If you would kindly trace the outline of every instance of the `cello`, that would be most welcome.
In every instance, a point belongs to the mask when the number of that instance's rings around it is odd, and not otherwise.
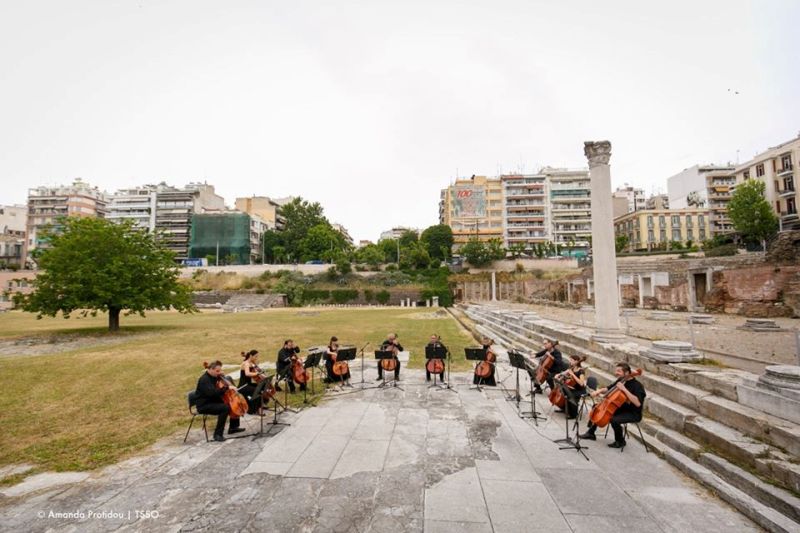
[[[496,360],[496,356],[489,345],[486,350],[486,355],[484,360],[477,364],[473,374],[481,380],[485,380],[493,376],[494,372],[494,367]]]
[[[229,416],[232,418],[238,418],[247,413],[249,406],[246,398],[238,392],[233,383],[227,376],[222,376],[220,380],[217,381],[217,387],[220,389],[226,388],[227,389],[223,395],[223,402],[229,407]],[[202,366],[206,369],[208,368],[209,364],[204,361]]]
[[[590,411],[589,416],[590,422],[599,427],[604,427],[609,424],[617,409],[628,401],[627,396],[615,387],[605,393],[600,403],[595,404]],[[644,372],[640,367],[631,372],[625,380],[626,381],[639,376]]]
[[[550,392],[548,398],[551,404],[561,409],[564,409],[566,404],[566,397],[562,391],[561,387],[554,387]],[[564,385],[570,388],[577,386],[577,382],[565,371],[555,376],[553,380],[562,381],[565,377]]]
[[[291,374],[293,379],[297,384],[302,385],[306,384],[310,379],[310,373],[305,369],[303,364],[296,355],[292,356],[291,370]]]
[[[337,361],[337,355],[339,347],[337,342],[332,342],[329,346],[328,350],[331,355],[331,358],[333,362],[332,369],[334,375],[341,378],[349,373],[349,366],[347,361]]]
[[[381,368],[385,371],[393,372],[397,367],[397,357],[398,349],[396,345],[392,342],[384,347],[389,349],[385,351],[390,351],[393,353],[394,357],[387,359],[381,359],[380,362]]]
[[[443,359],[438,358],[431,358],[426,363],[426,369],[428,373],[435,375],[444,372],[445,367]],[[433,335],[432,337],[433,341],[428,345],[430,346],[432,345],[434,349],[442,349],[443,346],[438,342],[438,335]]]

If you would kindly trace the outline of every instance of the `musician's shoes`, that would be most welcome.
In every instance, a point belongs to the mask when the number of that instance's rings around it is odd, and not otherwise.
[[[275,388],[276,391],[278,392],[282,392],[282,388],[280,386],[276,385]]]
[[[222,435],[216,435],[216,433],[213,437],[213,440],[217,442],[223,442],[226,440],[224,436]]]
[[[572,420],[577,418],[577,416],[570,416],[569,414],[566,418],[568,419],[566,420]]]
[[[626,444],[623,440],[623,442],[619,442],[615,441],[615,442],[608,444],[608,447],[618,449],[624,448]]]
[[[377,381],[381,381],[384,379],[381,377],[379,377],[375,380]]]
[[[564,409],[559,408],[555,408],[554,411],[558,413],[563,413],[564,411]]]
[[[534,388],[534,392],[538,394],[542,394],[543,391],[542,391],[541,387],[537,386]]]
[[[596,437],[594,433],[587,432],[580,435],[580,439],[589,440],[596,440]]]
[[[246,429],[244,428],[238,427],[240,428],[233,428],[228,430],[228,433],[229,435],[238,433],[246,431]]]

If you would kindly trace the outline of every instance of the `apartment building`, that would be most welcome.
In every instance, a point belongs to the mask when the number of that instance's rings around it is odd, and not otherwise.
[[[528,254],[533,248],[537,243],[544,243],[550,240],[550,225],[548,192],[546,176],[539,174],[530,174],[526,175],[517,174],[500,176],[504,200],[503,209],[503,221],[504,247],[522,244]]]
[[[649,197],[646,201],[645,205],[645,209],[656,209],[661,210],[670,208],[669,202],[669,198],[667,194],[657,194]]]
[[[583,256],[588,255],[590,248],[591,226],[591,188],[588,170],[583,169],[573,170],[548,168],[543,169],[541,173],[545,175],[549,184],[551,231],[551,241],[560,246],[565,254],[568,253],[573,256]]]
[[[800,162],[800,135],[798,137],[771,148],[757,155],[749,161],[735,167],[736,182],[740,183],[748,179],[759,179],[765,183],[765,196],[778,216],[781,230],[800,229],[800,218],[798,214],[798,205],[800,201],[800,196],[796,185],[798,176],[798,166]]]
[[[379,242],[383,240],[399,240],[402,235],[407,232],[411,232],[415,233],[419,235],[421,230],[414,228],[398,226],[388,230],[382,231],[378,240]]]
[[[695,165],[667,178],[667,184],[669,203],[669,208],[675,209],[707,207],[709,201],[708,196],[707,180],[706,176],[710,173],[727,172],[733,172],[734,167],[730,165]]]
[[[252,215],[256,215],[265,223],[269,226],[269,229],[279,230],[283,230],[285,226],[285,218],[278,212],[282,204],[277,201],[265,196],[253,196],[249,197],[244,197],[236,198],[235,203],[236,210]],[[282,199],[283,203],[288,203],[287,199]]]
[[[644,190],[639,188],[632,187],[626,183],[623,187],[618,187],[612,194],[612,199],[625,199],[627,206],[627,212],[631,212],[639,210],[645,209],[646,205],[646,200]]]
[[[627,251],[647,251],[662,248],[666,249],[674,242],[679,242],[683,245],[699,243],[711,237],[711,229],[709,221],[709,210],[702,208],[688,208],[684,209],[647,209],[628,213],[619,217],[614,220],[615,235],[619,236],[624,235],[628,237]]]
[[[190,183],[181,189],[161,184],[157,189],[155,225],[158,240],[175,253],[176,260],[181,261],[189,258],[189,248],[193,216],[197,214],[212,213],[220,213],[225,211],[224,199],[215,193],[213,185],[209,185],[205,183]]]
[[[332,223],[331,225],[334,230],[338,232],[342,235],[349,246],[353,246],[354,242],[351,236],[347,230],[343,225],[336,223]]]
[[[440,194],[440,223],[450,226],[453,232],[455,250],[473,238],[485,241],[492,239],[504,240],[504,210],[503,185],[500,178],[490,178],[474,175],[470,178],[458,179],[446,189],[442,190]]]
[[[710,237],[727,234],[734,231],[733,225],[727,213],[728,209],[728,205],[732,197],[736,182],[736,178],[733,170],[721,169],[717,169],[705,173],[709,216],[710,233]]]
[[[119,190],[109,196],[107,218],[116,222],[131,220],[136,227],[154,232],[156,227],[157,195],[159,188],[168,188],[164,183],[160,185],[149,185]]]
[[[63,186],[45,186],[29,189],[28,196],[25,246],[22,254],[28,261],[32,261],[31,254],[35,249],[48,246],[42,232],[46,227],[58,228],[58,218],[67,217],[102,217],[106,216],[107,197],[105,193],[77,178],[71,185]]]

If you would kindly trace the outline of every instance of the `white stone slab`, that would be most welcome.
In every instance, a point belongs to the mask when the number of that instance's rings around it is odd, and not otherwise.
[[[293,466],[287,473],[287,477],[329,478],[334,468],[338,462],[346,446],[350,439],[346,437],[336,436],[329,436],[321,433],[311,444],[298,459]]]
[[[31,476],[20,483],[4,489],[0,490],[0,494],[9,497],[16,497],[28,494],[32,492],[56,487],[64,485],[78,483],[88,478],[90,474],[81,472],[66,472],[64,473],[44,473]]]
[[[447,476],[439,482],[425,491],[425,498],[424,515],[426,519],[432,520],[456,522],[472,522],[489,523],[489,518],[476,468],[471,467]]]
[[[506,532],[531,531],[535,529],[540,531],[571,532],[569,526],[555,503],[542,483],[532,482],[491,480],[482,482],[483,490],[486,500],[494,532]]]
[[[330,477],[332,479],[348,477],[360,472],[377,472],[382,470],[385,462],[390,441],[386,440],[351,440],[346,446]]]
[[[249,474],[256,473],[266,473],[272,475],[276,475],[285,476],[294,463],[288,462],[274,462],[252,461],[246,469],[239,474],[239,477]]]

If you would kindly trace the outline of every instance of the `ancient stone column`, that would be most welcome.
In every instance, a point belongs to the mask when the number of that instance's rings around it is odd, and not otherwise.
[[[596,142],[585,142],[584,151],[589,163],[591,186],[592,257],[593,266],[595,317],[596,331],[592,339],[600,342],[611,342],[623,340],[619,324],[619,298],[617,279],[610,172],[611,143],[606,140]]]
[[[492,301],[496,301],[496,275],[494,271],[492,271],[491,274],[491,299]]]

